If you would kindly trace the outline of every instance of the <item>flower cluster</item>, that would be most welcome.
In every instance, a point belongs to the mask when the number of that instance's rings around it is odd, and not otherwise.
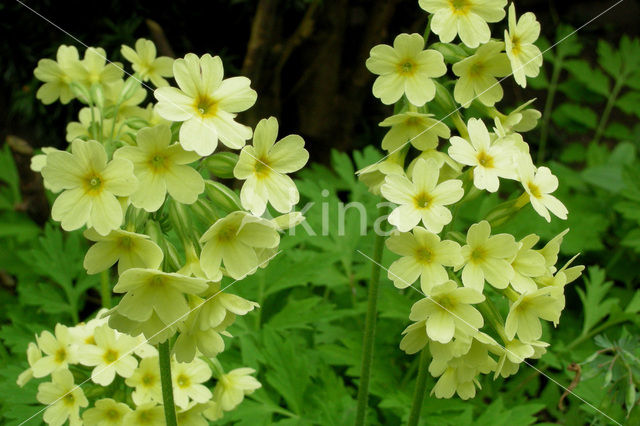
[[[132,424],[139,425],[158,425],[164,421],[160,371],[157,350],[141,337],[134,338],[110,328],[102,310],[93,320],[69,328],[60,324],[55,327],[55,335],[45,330],[29,345],[27,353],[30,367],[19,376],[18,383],[21,387],[33,378],[51,378],[39,384],[37,400],[48,407],[44,410],[44,420],[50,425],[62,425],[68,420],[69,424],[108,425]],[[217,360],[203,357],[184,362],[171,358],[173,377],[172,384],[179,425],[200,425],[207,424],[206,420],[217,420],[227,411],[234,409],[246,396],[262,385],[251,375],[255,370],[240,367],[225,374]],[[211,390],[207,384],[212,378],[217,382]]]
[[[440,398],[451,398],[456,392],[463,400],[475,396],[479,374],[494,373],[494,377],[512,375],[526,358],[539,358],[545,351],[542,322],[557,324],[565,304],[564,286],[580,276],[583,266],[556,266],[564,231],[545,245],[536,247],[540,238],[534,233],[519,239],[508,233],[496,233],[491,229],[503,224],[528,204],[550,223],[552,214],[566,220],[568,211],[553,194],[559,183],[548,168],[535,166],[522,133],[535,127],[540,114],[526,103],[507,115],[495,107],[504,95],[499,79],[513,74],[517,83],[525,88],[526,78],[536,76],[543,60],[535,43],[541,29],[532,12],[517,18],[513,3],[508,10],[508,29],[502,38],[492,38],[489,25],[505,18],[506,0],[419,0],[420,7],[431,14],[425,38],[419,34],[399,34],[392,45],[374,46],[365,65],[377,76],[372,93],[385,104],[395,104],[395,113],[379,124],[389,129],[381,144],[387,155],[380,161],[357,172],[372,192],[397,205],[387,219],[395,228],[386,242],[387,249],[401,257],[389,266],[388,277],[398,289],[407,288],[419,280],[423,298],[413,305],[400,347],[409,354],[428,349],[432,358],[428,371],[439,380],[431,392]],[[508,197],[481,221],[465,226],[456,216],[463,205],[483,191]],[[427,44],[429,31],[439,36],[440,43]],[[462,44],[451,43],[458,35]]]
[[[88,48],[81,60],[76,47],[60,46],[56,60],[41,59],[34,73],[44,84],[36,95],[46,104],[76,100],[82,104],[77,121],[67,125],[68,149],[47,148],[32,160],[32,168],[42,174],[46,188],[57,194],[51,215],[67,232],[84,228],[84,237],[93,242],[83,262],[88,274],[102,274],[105,314],[90,346],[72,343],[65,335],[40,337],[38,345],[29,349],[30,361],[41,350],[49,355],[34,363],[34,377],[42,377],[72,363],[95,367],[91,376],[94,383],[107,387],[117,374],[135,389],[132,397],[137,407],[131,417],[143,409],[149,419],[161,411],[156,391],[140,385],[140,369],[154,370],[159,359],[145,355],[138,361],[129,351],[136,343],[169,344],[177,363],[174,379],[182,374],[195,387],[182,389],[179,381],[174,390],[176,404],[184,411],[178,416],[198,418],[202,414],[211,419],[238,405],[245,394],[261,385],[247,375],[253,370],[239,369],[224,375],[220,366],[214,395],[215,407],[202,408],[211,398],[211,392],[199,384],[209,379],[208,364],[225,348],[224,337],[237,315],[245,315],[259,305],[228,292],[220,283],[227,276],[236,282],[266,266],[278,252],[281,231],[298,224],[305,218],[291,210],[299,200],[298,190],[288,174],[303,168],[309,156],[299,135],[288,135],[278,140],[278,121],[273,117],[261,120],[254,129],[237,121],[237,114],[250,108],[258,98],[246,77],[225,78],[222,60],[217,56],[188,54],[183,58],[158,57],[153,42],[140,38],[133,48],[122,45],[121,54],[131,63],[134,73],[125,80],[122,65],[108,61],[102,48]],[[78,408],[88,405],[80,389],[74,391],[73,404],[48,410],[44,421],[58,425],[63,416],[78,420]],[[90,424],[112,412],[129,413],[123,398],[97,401],[95,407],[85,412]],[[57,372],[39,400],[48,404],[74,381],[69,372]],[[243,182],[239,195],[217,179],[234,177]],[[115,307],[109,307],[112,291],[122,296]],[[55,347],[63,348],[68,357],[58,357]],[[153,90],[154,99],[148,100],[147,87]],[[218,153],[220,140],[227,151]],[[117,263],[117,279],[110,274]],[[177,87],[170,86],[169,78],[174,77]]]

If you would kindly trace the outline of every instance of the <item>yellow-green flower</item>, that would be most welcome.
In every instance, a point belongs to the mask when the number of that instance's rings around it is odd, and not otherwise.
[[[432,288],[431,294],[426,298],[420,300],[413,305],[409,318],[413,321],[425,321],[426,332],[429,338],[442,343],[447,343],[451,341],[457,331],[463,334],[475,333],[484,323],[483,317],[471,304],[481,303],[485,298],[483,294],[471,288],[460,287],[453,281],[449,280]]]
[[[77,361],[77,356],[71,345],[73,343],[68,328],[61,324],[56,324],[55,331],[55,336],[48,331],[43,331],[41,335],[36,337],[38,347],[45,355],[36,360],[31,367],[34,377],[38,378],[46,376],[55,371],[67,368],[69,364],[75,364]]]
[[[136,369],[130,377],[126,378],[125,382],[127,386],[134,388],[131,397],[136,405],[142,405],[148,403],[162,403],[161,379],[160,374],[158,356],[143,358]]]
[[[124,416],[133,411],[128,405],[114,400],[110,398],[104,398],[96,401],[94,407],[88,409],[83,413],[82,418],[86,425],[105,426],[120,426],[123,422]]]
[[[219,281],[222,277],[221,263],[223,263],[227,274],[236,280],[254,272],[261,264],[256,249],[267,248],[274,248],[278,246],[280,238],[274,223],[268,220],[253,216],[245,212],[236,211],[216,221],[201,237],[200,241],[203,245],[200,260],[202,269],[211,281]]]
[[[43,178],[54,192],[64,191],[56,198],[52,208],[52,218],[61,222],[62,228],[68,231],[74,230],[86,225],[94,228],[100,235],[107,235],[111,230],[119,228],[123,219],[122,208],[116,197],[130,196],[137,188],[138,181],[133,173],[133,165],[130,161],[122,159],[114,159],[108,163],[104,147],[97,141],[89,141],[75,140],[72,144],[71,153],[64,151],[51,152],[47,156],[47,162],[42,171]]]
[[[551,194],[558,188],[558,178],[552,174],[549,168],[543,167],[536,168],[530,160],[525,160],[520,162],[518,169],[519,173],[519,178],[528,196],[534,210],[548,222],[552,221],[549,212],[551,212],[559,218],[565,220],[567,219],[568,211],[562,202]]]
[[[464,268],[462,274],[462,281],[465,287],[470,287],[482,293],[485,280],[495,287],[501,289],[506,288],[514,275],[514,271],[511,262],[517,254],[519,246],[512,235],[503,233],[491,236],[491,227],[487,221],[482,221],[471,226],[466,234],[467,245],[462,247],[462,255],[464,259]]]
[[[220,405],[221,409],[225,411],[232,410],[241,403],[245,395],[249,395],[257,389],[261,387],[261,383],[250,375],[256,371],[251,368],[238,368],[220,376],[213,392],[213,401]]]
[[[416,112],[408,111],[387,118],[378,125],[382,127],[391,127],[382,140],[382,148],[388,151],[395,151],[410,142],[416,149],[423,151],[433,149],[437,147],[439,138],[449,139],[450,135],[449,127],[441,121],[434,118],[433,114],[427,114]]]
[[[413,34],[400,34],[395,38],[393,47],[384,44],[373,47],[366,62],[367,69],[378,76],[373,85],[373,94],[385,104],[389,105],[398,101],[404,93],[411,104],[421,106],[435,97],[436,89],[432,79],[446,74],[446,66],[441,52],[429,49],[424,51],[424,38],[418,33]]]
[[[459,244],[449,240],[441,241],[439,237],[423,228],[418,226],[410,233],[401,233],[393,235],[386,241],[387,248],[402,257],[391,264],[387,274],[397,288],[404,288],[411,285],[419,276],[421,280],[421,288],[424,293],[429,295],[433,287],[444,282],[449,278],[444,266],[455,266],[463,261]]]
[[[503,90],[496,77],[504,77],[510,74],[511,70],[509,60],[506,54],[502,52],[505,44],[501,42],[491,41],[480,46],[473,55],[454,64],[452,70],[459,78],[456,82],[454,90],[454,99],[466,109],[470,106],[473,99],[477,99],[485,105],[492,106],[503,98]]]
[[[32,368],[35,363],[42,358],[42,354],[36,343],[30,341],[27,348],[27,359],[30,367],[19,375],[16,382],[18,386],[22,387],[34,377]]]
[[[154,43],[147,39],[139,38],[135,44],[135,50],[128,46],[122,44],[121,51],[122,55],[131,63],[134,71],[139,74],[142,81],[150,81],[157,87],[163,87],[169,84],[163,77],[173,77],[173,72],[172,68],[173,64],[173,59],[168,57],[156,57],[156,48]]]
[[[105,86],[114,82],[122,78],[124,72],[120,63],[106,63],[107,59],[105,50],[101,48],[88,47],[85,53],[83,60],[78,62],[74,62],[69,71],[71,78],[88,87],[94,84],[99,84]]]
[[[498,22],[504,18],[505,14],[504,7],[508,0],[419,0],[420,7],[433,15],[431,22],[431,30],[440,37],[440,42],[449,43],[458,35],[464,44],[469,47],[474,48],[489,41],[491,35],[488,23]]]
[[[427,230],[436,233],[441,232],[444,226],[450,222],[452,218],[450,211],[445,207],[460,200],[464,194],[461,180],[448,180],[438,184],[439,170],[436,160],[432,159],[425,160],[419,159],[413,169],[412,180],[403,175],[387,175],[381,189],[381,193],[387,200],[400,205],[393,210],[389,217],[389,223],[396,226],[400,232],[408,232],[422,221]]]
[[[72,79],[69,73],[72,67],[80,63],[77,49],[73,46],[60,45],[57,51],[56,61],[49,59],[42,59],[38,61],[38,65],[34,71],[35,78],[45,83],[37,90],[36,97],[46,105],[50,104],[59,99],[62,104],[68,104],[75,96],[70,87]]]
[[[164,410],[162,406],[151,403],[138,406],[135,410],[126,414],[123,420],[122,426],[154,426],[165,425],[165,421]]]
[[[514,270],[514,274],[510,281],[511,285],[517,292],[522,293],[535,291],[537,287],[533,278],[543,276],[547,271],[544,256],[537,251],[533,250],[533,246],[539,241],[539,237],[533,233],[525,237],[519,242],[520,247],[515,257],[511,263],[511,265]]]
[[[505,31],[505,41],[506,53],[510,61],[515,81],[522,87],[526,87],[526,77],[535,77],[538,75],[543,62],[542,54],[540,50],[534,43],[538,38],[540,33],[540,24],[532,12],[528,12],[523,15],[516,21],[515,3],[511,3],[509,10],[509,29]]]
[[[539,340],[542,335],[542,331],[540,319],[553,322],[556,326],[559,321],[561,312],[564,308],[565,304],[565,300],[562,291],[562,287],[545,287],[532,292],[523,294],[511,305],[510,310],[505,322],[505,331],[507,338],[512,339],[517,335],[520,340],[526,343]]]
[[[186,316],[188,307],[184,294],[197,294],[207,289],[207,285],[204,279],[189,277],[174,273],[168,273],[151,269],[133,268],[125,271],[120,277],[114,288],[115,293],[126,293],[117,307],[117,312],[133,321],[141,322],[149,320],[154,312],[164,324],[169,325]]]
[[[175,404],[180,408],[185,409],[189,407],[190,400],[199,403],[205,403],[212,397],[212,393],[206,386],[202,384],[211,378],[211,371],[207,363],[199,358],[194,358],[191,362],[185,363],[175,362],[172,366],[173,391]]]
[[[238,123],[234,120],[237,113],[249,109],[257,100],[257,93],[249,87],[250,81],[245,77],[234,77],[223,80],[223,66],[220,57],[206,54],[199,58],[195,54],[189,53],[182,59],[175,60],[173,64],[173,73],[179,88],[165,87],[156,89],[154,94],[158,102],[156,107],[159,115],[168,120],[184,123],[180,129],[180,144],[188,151],[194,151],[203,156],[207,156],[214,152],[219,140],[228,147],[238,149],[243,147],[252,134],[251,128]]]
[[[63,424],[68,420],[70,425],[82,425],[79,414],[80,407],[88,407],[88,401],[82,389],[74,384],[73,376],[69,370],[64,369],[52,372],[52,382],[41,383],[38,387],[38,392],[36,397],[39,402],[47,406],[42,419],[50,426],[59,426]]]
[[[140,129],[137,134],[137,146],[126,146],[119,149],[114,153],[114,158],[122,158],[131,161],[134,167],[134,172],[140,183],[138,190],[132,194],[130,199],[133,205],[150,212],[157,211],[163,204],[167,193],[178,202],[185,204],[193,204],[204,190],[204,181],[201,175],[193,168],[187,165],[199,159],[198,154],[186,150],[178,143],[171,144],[171,131],[167,125],[159,125],[153,127]]]
[[[159,267],[163,259],[163,253],[159,246],[146,235],[120,230],[111,231],[107,236],[100,235],[93,228],[83,232],[86,238],[97,243],[90,247],[84,259],[84,266],[88,274],[94,274],[106,270],[118,262],[118,273],[121,274],[126,270],[134,267],[155,269]]]
[[[245,180],[240,193],[242,205],[256,216],[263,215],[268,201],[279,213],[288,213],[299,200],[299,194],[295,184],[286,174],[294,172],[302,168],[309,158],[309,154],[304,148],[304,140],[298,135],[288,135],[276,143],[278,131],[278,122],[274,116],[259,122],[255,129],[253,140],[253,146],[247,146],[242,149],[237,163],[234,169],[234,176],[238,179]]]

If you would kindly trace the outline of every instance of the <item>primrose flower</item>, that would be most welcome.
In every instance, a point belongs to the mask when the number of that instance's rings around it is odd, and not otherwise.
[[[136,267],[143,268],[158,269],[163,259],[163,253],[159,246],[146,235],[122,230],[113,230],[107,236],[102,236],[93,229],[88,229],[83,233],[87,239],[97,243],[90,247],[84,259],[84,266],[88,274],[95,274],[109,268],[118,262],[118,273],[122,274],[125,270]]]
[[[124,417],[122,425],[125,426],[143,426],[147,425],[152,426],[161,425],[165,425],[165,418],[163,406],[152,403],[148,403],[136,407],[134,411],[127,413]]]
[[[118,313],[134,321],[140,322],[149,320],[155,312],[160,320],[167,325],[174,323],[187,314],[188,306],[183,294],[197,294],[207,289],[206,280],[198,278],[184,276],[176,273],[167,273],[153,269],[131,268],[121,274],[118,281],[113,290],[117,293],[126,293],[116,308]]]
[[[482,315],[470,305],[483,302],[485,298],[480,292],[470,288],[458,287],[454,281],[449,280],[432,288],[431,294],[426,298],[420,300],[413,305],[409,318],[413,321],[425,321],[426,332],[429,338],[444,344],[452,340],[457,329],[464,334],[473,333],[483,326],[484,322]]]
[[[236,280],[254,272],[261,264],[255,249],[266,248],[274,248],[278,246],[280,238],[275,225],[271,221],[253,216],[245,212],[236,211],[216,221],[200,238],[200,242],[204,244],[200,257],[201,267],[210,280],[219,281],[222,277],[221,263],[223,263],[227,274]]]
[[[250,375],[256,371],[251,368],[238,368],[222,375],[218,380],[213,392],[213,401],[220,405],[222,410],[227,411],[232,410],[241,403],[245,395],[249,395],[262,386],[260,382]]]
[[[38,65],[34,71],[35,78],[45,83],[37,90],[36,97],[46,105],[50,104],[59,99],[62,104],[68,104],[75,96],[69,85],[72,79],[69,74],[70,69],[77,63],[79,63],[79,57],[78,52],[75,46],[70,46],[62,45],[57,49],[56,61],[49,59],[42,59],[38,61]]]
[[[66,369],[69,364],[75,364],[77,361],[75,352],[71,346],[73,342],[67,327],[61,324],[56,324],[55,331],[55,336],[48,331],[43,331],[41,335],[36,337],[38,348],[45,354],[41,358],[37,359],[31,367],[34,377],[38,378],[46,376],[57,370]]]
[[[421,290],[428,295],[433,287],[444,282],[449,278],[444,266],[454,266],[463,262],[459,244],[449,240],[441,241],[439,236],[419,226],[413,229],[412,233],[401,233],[392,235],[386,242],[387,248],[402,257],[391,264],[387,274],[397,288],[405,288],[412,284],[417,278],[421,277]]]
[[[170,121],[183,122],[179,136],[181,144],[186,151],[194,151],[203,157],[214,153],[219,140],[229,148],[238,149],[243,147],[252,134],[251,128],[233,121],[237,113],[246,110],[254,104],[257,98],[257,93],[249,87],[250,81],[245,77],[234,77],[223,80],[223,66],[220,57],[206,54],[199,58],[195,54],[189,53],[183,58],[175,60],[173,64],[173,73],[179,88],[169,87],[162,87],[155,90],[154,94],[158,102],[156,109],[160,116]]]
[[[535,128],[542,115],[540,111],[527,107],[536,99],[531,99],[518,107],[505,116],[505,115],[498,113],[494,118],[496,125],[502,127],[505,135],[513,132],[518,132],[522,133],[527,132]]]
[[[133,411],[127,404],[116,401],[110,398],[104,398],[96,401],[94,407],[85,410],[82,416],[83,422],[88,425],[103,426],[118,426],[123,424],[124,416]]]
[[[491,228],[488,222],[484,220],[471,226],[467,233],[467,244],[461,248],[464,261],[464,268],[462,274],[462,281],[465,287],[470,287],[482,293],[485,280],[495,287],[501,289],[506,288],[514,275],[514,271],[511,262],[517,254],[519,245],[511,234],[499,234],[491,236]],[[463,266],[459,264],[458,269]]]
[[[173,73],[172,69],[173,59],[168,57],[160,57],[156,58],[156,48],[154,43],[147,39],[139,38],[135,44],[135,50],[128,46],[122,44],[121,51],[122,55],[131,63],[134,71],[139,74],[142,81],[150,81],[157,87],[161,87],[168,86],[168,82],[162,77],[172,77]]]
[[[439,168],[436,161],[432,159],[427,160],[419,159],[414,166],[412,180],[402,175],[387,175],[381,189],[382,195],[390,201],[401,205],[393,210],[388,219],[391,224],[396,226],[400,232],[408,232],[422,221],[426,228],[433,233],[438,233],[453,219],[450,211],[444,206],[452,204],[460,200],[464,194],[461,180],[448,180],[438,184]]]
[[[171,131],[167,125],[159,125],[153,127],[140,129],[137,134],[137,146],[125,146],[117,150],[114,154],[114,158],[121,158],[131,161],[134,167],[134,172],[140,183],[137,191],[132,194],[130,200],[135,207],[141,208],[149,212],[157,211],[163,204],[167,193],[177,201],[183,204],[193,204],[204,190],[204,181],[201,175],[188,164],[200,159],[197,153],[185,151],[181,145],[177,143],[171,144]]]
[[[111,131],[113,124],[113,119],[101,117],[101,112],[99,108],[95,107],[94,108],[84,107],[78,113],[78,121],[69,122],[66,127],[66,138],[67,142],[71,142],[77,139],[81,139],[85,140],[92,139],[109,140],[111,137]],[[98,123],[100,119],[102,123],[101,129]]]
[[[496,77],[504,77],[510,74],[511,69],[508,57],[503,53],[504,43],[491,41],[480,46],[474,54],[454,64],[452,70],[459,78],[455,84],[454,97],[457,102],[466,108],[470,106],[473,99],[477,99],[487,106],[492,106],[503,98],[503,90]]]
[[[433,118],[433,114],[427,114],[416,112],[408,111],[387,118],[378,125],[382,127],[391,127],[383,139],[382,144],[382,148],[388,151],[395,151],[410,143],[417,149],[423,151],[436,148],[438,144],[438,138],[444,138],[448,139],[450,135],[449,127],[441,121]]]
[[[64,191],[56,199],[52,208],[52,219],[61,221],[62,229],[69,231],[74,230],[86,225],[94,228],[100,235],[107,235],[111,230],[119,228],[123,219],[122,207],[117,198],[131,195],[136,190],[138,181],[133,173],[133,165],[129,160],[115,159],[109,162],[103,145],[96,141],[83,141],[78,139],[72,142],[71,153],[64,151],[58,151],[47,154],[47,161],[42,170],[42,175],[47,183],[54,192]]]
[[[135,388],[131,395],[134,402],[137,406],[149,403],[162,403],[161,381],[158,356],[152,357],[143,358],[131,376],[125,379],[125,384],[130,387]]]
[[[522,87],[526,87],[526,77],[535,77],[538,75],[543,62],[542,54],[540,50],[534,43],[538,38],[540,33],[540,24],[532,12],[526,12],[516,23],[516,14],[514,2],[510,4],[508,17],[509,29],[505,31],[505,41],[506,53],[510,61],[515,81]]]
[[[568,212],[564,204],[551,194],[558,188],[558,178],[552,174],[549,168],[543,166],[536,169],[531,161],[521,161],[519,167],[519,178],[527,194],[534,210],[548,222],[552,221],[549,212],[566,221]]]
[[[545,287],[532,292],[523,294],[511,305],[510,310],[505,322],[505,332],[508,338],[512,340],[516,334],[520,340],[524,342],[530,342],[539,340],[542,335],[542,330],[540,320],[552,321],[556,326],[559,321],[561,312],[564,308],[565,304],[565,300],[562,292],[562,287]]]
[[[489,41],[491,35],[488,23],[498,22],[504,18],[505,14],[504,7],[508,0],[419,0],[420,7],[430,13],[434,14],[431,21],[431,30],[440,37],[440,42],[449,43],[458,35],[464,44],[470,48],[474,48]]]
[[[514,179],[515,175],[513,156],[514,152],[509,145],[496,142],[492,144],[490,135],[483,121],[479,119],[471,118],[468,123],[469,137],[470,141],[454,135],[450,140],[451,146],[448,151],[450,156],[459,163],[473,167],[474,186],[480,189],[485,189],[490,192],[496,192],[499,187],[499,177]]]
[[[132,354],[138,343],[137,340],[125,334],[118,334],[106,324],[95,329],[94,334],[95,345],[83,345],[78,348],[78,358],[83,365],[96,367],[92,370],[91,378],[93,382],[103,386],[107,386],[113,382],[116,374],[125,378],[130,377],[133,373],[138,363]]]
[[[520,247],[515,257],[511,263],[511,265],[514,270],[514,274],[510,281],[512,287],[519,293],[531,292],[535,291],[537,287],[533,277],[539,277],[544,275],[547,271],[545,263],[545,259],[543,255],[537,251],[532,249],[535,244],[539,241],[539,237],[533,233],[523,238],[520,242]]]
[[[366,62],[367,69],[378,76],[373,85],[373,94],[385,104],[389,105],[398,101],[404,93],[411,104],[421,106],[435,97],[436,89],[432,79],[446,74],[446,67],[443,56],[440,52],[430,49],[424,50],[424,38],[419,34],[400,34],[395,38],[393,47],[384,44],[373,47]]]
[[[546,351],[546,347],[550,346],[548,343],[540,341],[536,341],[525,343],[516,339],[506,342],[495,371],[494,380],[499,376],[505,378],[517,373],[520,364],[527,358],[536,359],[540,358]]]
[[[211,371],[206,362],[198,358],[194,358],[192,362],[188,363],[174,363],[172,366],[172,375],[175,404],[180,408],[185,409],[189,407],[189,399],[198,403],[205,403],[212,397],[212,393],[206,386],[202,384],[211,378]]]
[[[69,370],[64,369],[52,372],[52,382],[41,383],[38,387],[37,400],[41,403],[48,406],[44,413],[43,419],[49,426],[59,426],[69,420],[70,425],[82,425],[79,414],[80,407],[88,407],[88,401],[80,387],[74,384],[73,376]]]
[[[300,170],[308,160],[310,154],[304,148],[304,140],[298,135],[288,135],[276,143],[278,131],[278,122],[274,116],[267,119],[262,119],[256,126],[253,139],[253,146],[245,146],[240,153],[238,161],[234,169],[234,176],[238,179],[245,180],[240,193],[241,200],[243,207],[250,210],[255,216],[263,215],[268,201],[279,213],[288,213],[299,200],[299,194],[294,181],[285,174]]]
[[[32,367],[35,363],[37,361],[42,358],[42,354],[36,343],[30,341],[27,348],[27,360],[29,364],[30,368],[22,372],[18,377],[17,382],[18,386],[22,387],[29,381],[34,377]]]
[[[362,169],[357,171],[358,179],[364,183],[372,194],[380,196],[381,194],[381,188],[385,181],[385,177],[392,174],[401,175],[401,176],[405,174],[404,165],[405,153],[401,150],[392,151],[384,160],[365,167]]]
[[[74,62],[70,68],[69,73],[73,80],[76,80],[89,87],[95,84],[106,86],[121,79],[124,73],[121,64],[111,62],[106,64],[107,59],[105,50],[101,48],[88,47],[82,61]]]

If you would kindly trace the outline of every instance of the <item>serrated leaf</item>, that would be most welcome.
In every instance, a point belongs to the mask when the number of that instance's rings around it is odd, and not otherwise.
[[[584,277],[585,289],[575,287],[583,304],[584,320],[582,334],[584,335],[602,320],[610,314],[613,308],[618,303],[618,299],[614,298],[607,298],[609,291],[614,283],[610,281],[605,281],[605,270],[595,266],[589,268],[589,275]]]

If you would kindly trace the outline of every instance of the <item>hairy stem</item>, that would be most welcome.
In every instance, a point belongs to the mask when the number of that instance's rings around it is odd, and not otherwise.
[[[411,409],[408,422],[408,426],[417,426],[420,417],[422,405],[426,388],[426,382],[428,367],[429,356],[425,347],[421,352],[419,364],[418,375],[414,391]]]
[[[170,355],[169,340],[168,340],[158,345],[160,368],[162,392],[166,425],[169,426],[177,426],[177,419],[176,415],[173,395],[171,371]]]
[[[375,238],[372,269],[368,292],[368,302],[363,342],[363,347],[362,364],[360,378],[360,382],[358,394],[356,420],[355,424],[361,426],[365,424],[366,411],[368,406],[368,400],[369,386],[374,347],[377,310],[378,291],[380,276],[380,269],[379,264],[381,260],[384,244],[384,235],[378,234]]]

